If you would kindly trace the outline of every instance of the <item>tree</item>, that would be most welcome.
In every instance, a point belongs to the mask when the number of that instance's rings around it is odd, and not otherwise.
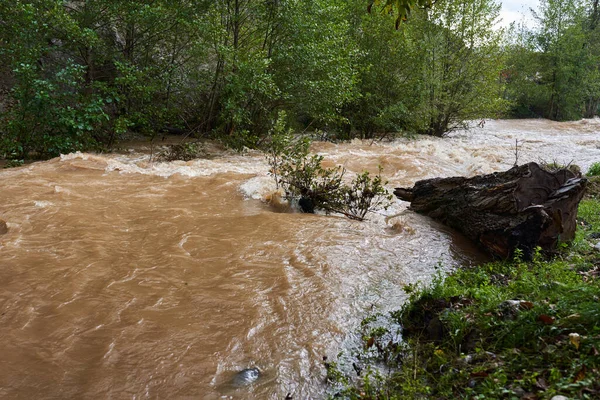
[[[540,14],[536,16],[540,24],[540,28],[535,36],[538,49],[542,60],[541,65],[545,67],[541,72],[541,84],[547,89],[548,105],[546,116],[551,119],[558,120],[578,119],[582,116],[583,81],[585,65],[585,35],[582,24],[584,16],[582,4],[577,0],[549,0],[540,2]]]
[[[355,43],[350,35],[351,29],[348,21],[352,11],[346,2],[339,2],[328,0],[315,0],[311,1],[291,1],[286,3],[280,25],[281,36],[277,46],[272,52],[273,62],[273,72],[278,86],[282,92],[281,100],[292,116],[306,125],[314,127],[335,126],[345,122],[341,112],[342,108],[357,96],[356,87],[357,71],[355,67],[356,51]]]
[[[85,79],[86,69],[78,64],[70,53],[60,51],[72,43],[79,43],[91,46],[96,36],[80,28],[67,12],[60,0],[38,0],[33,2],[0,5],[0,38],[0,55],[3,59],[12,85],[10,105],[2,114],[0,121],[0,150],[7,158],[22,159],[32,156],[39,157],[55,156],[62,152],[88,148],[96,143],[95,131],[107,121],[104,107],[106,99],[94,93],[81,90]]]
[[[584,73],[583,82],[585,82],[583,93],[585,102],[584,115],[585,118],[591,118],[597,115],[600,102],[600,12],[598,0],[593,0],[589,6],[587,19],[584,23],[586,35],[586,67]]]
[[[540,83],[540,72],[543,68],[542,60],[535,48],[533,32],[529,31],[523,24],[519,25],[513,24],[507,34],[507,42],[504,49],[507,55],[505,68],[502,73],[505,84],[505,91],[504,96],[510,103],[510,114],[515,117],[537,117],[545,115],[548,102],[545,89]]]
[[[110,145],[129,130],[152,137],[165,131],[185,131],[193,135],[215,137],[236,148],[262,146],[268,139],[278,115],[285,111],[288,126],[342,131],[342,137],[373,137],[376,133],[403,130],[441,135],[459,126],[462,120],[490,112],[495,106],[494,68],[499,65],[493,36],[489,30],[495,12],[489,0],[444,1],[432,9],[426,8],[434,2],[421,0],[391,1],[375,0],[369,5],[384,12],[365,13],[365,0],[334,1],[330,0],[222,0],[141,2],[136,0],[37,0],[0,6],[0,52],[3,58],[0,73],[9,93],[0,110],[0,153],[12,158],[49,157],[65,152]],[[395,17],[405,18],[410,10],[411,17],[401,30],[389,29]]]
[[[416,100],[411,113],[415,116],[411,122],[412,129],[418,132],[438,136],[442,136],[465,125],[466,120],[494,115],[503,109],[505,105],[502,97],[500,75],[503,63],[503,55],[500,48],[501,32],[493,29],[499,10],[499,5],[492,0],[475,0],[463,1],[449,0],[437,4],[434,8],[417,13],[406,26],[407,43],[406,52],[414,66],[406,81],[406,94]]]
[[[403,31],[390,29],[394,16],[379,13],[364,14],[364,1],[359,0],[354,2],[354,8],[351,20],[350,38],[356,43],[357,49],[353,64],[356,71],[356,96],[347,103],[342,111],[345,118],[344,133],[342,137],[347,138],[357,135],[362,138],[372,138],[394,132],[404,131],[410,118],[409,107],[411,101],[403,84],[414,69],[413,61],[407,54],[406,25]]]
[[[596,114],[600,97],[600,43],[597,25],[597,2],[593,2],[586,8],[584,1],[572,0],[548,0],[541,3],[539,13],[534,14],[539,26],[531,30],[523,29],[511,31],[511,42],[508,47],[509,59],[507,74],[507,98],[514,103],[513,116],[542,116],[555,120],[574,120],[583,117],[592,117]]]

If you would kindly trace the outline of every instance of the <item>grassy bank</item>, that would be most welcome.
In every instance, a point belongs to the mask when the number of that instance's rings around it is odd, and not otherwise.
[[[456,271],[446,276],[439,275],[428,288],[407,287],[411,300],[400,310],[389,317],[377,316],[363,321],[364,349],[357,357],[352,373],[343,374],[336,364],[328,365],[329,377],[334,388],[332,396],[336,398],[367,399],[449,399],[464,398],[549,399],[558,395],[580,399],[600,399],[600,252],[592,247],[600,241],[600,200],[588,199],[581,203],[579,209],[579,227],[576,239],[571,245],[563,247],[554,261],[545,261],[540,254],[533,262],[526,263],[518,258],[510,262],[496,262]],[[402,325],[401,341],[392,326]]]

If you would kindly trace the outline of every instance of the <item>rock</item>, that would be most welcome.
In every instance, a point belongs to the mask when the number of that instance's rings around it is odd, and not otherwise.
[[[314,214],[315,212],[315,205],[313,201],[309,198],[305,197],[301,197],[298,203],[303,213],[309,213]]]
[[[429,322],[426,328],[426,339],[436,342],[441,342],[444,337],[444,328],[442,323],[439,317],[435,315]]]
[[[257,368],[247,368],[237,373],[234,377],[232,382],[234,386],[240,387],[247,386],[257,381],[261,374],[260,370]]]
[[[520,304],[520,300],[506,300],[499,305],[500,308],[508,308],[516,310],[514,311],[518,310]]]
[[[505,319],[512,319],[522,310],[529,310],[533,309],[534,305],[532,302],[521,300],[506,300],[501,303],[498,307],[499,311],[501,312]]]
[[[497,358],[496,354],[487,351],[485,352],[470,354],[465,356],[458,359],[457,362],[460,365],[467,366],[465,365],[481,363],[486,361],[493,360]]]
[[[600,242],[598,242],[594,247],[594,248],[596,251],[600,251]]]
[[[522,300],[506,300],[499,305],[499,308],[504,309],[513,309],[511,310],[517,311],[520,309],[525,310],[529,310],[533,308],[534,304],[528,301]]]
[[[551,400],[569,400],[569,398],[562,395],[556,395],[552,397]]]
[[[6,234],[8,231],[7,223],[4,220],[0,219],[0,235]]]

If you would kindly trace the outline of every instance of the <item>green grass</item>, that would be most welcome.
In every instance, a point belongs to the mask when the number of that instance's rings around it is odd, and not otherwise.
[[[575,242],[562,248],[560,253],[553,261],[545,261],[540,254],[530,263],[517,258],[510,262],[495,262],[471,268],[457,270],[448,276],[438,275],[429,287],[418,289],[410,286],[410,301],[399,311],[392,313],[386,325],[376,324],[382,318],[370,318],[363,325],[364,352],[359,357],[368,372],[360,377],[347,377],[337,381],[336,398],[363,399],[505,399],[549,399],[558,394],[577,399],[600,399],[600,253],[592,248],[600,239],[593,238],[592,233],[600,232],[600,200],[589,199],[581,202],[579,209],[579,227]],[[403,342],[392,341],[394,324],[402,325]]]
[[[590,176],[600,176],[600,162],[596,162],[591,165],[586,175],[589,177]]]

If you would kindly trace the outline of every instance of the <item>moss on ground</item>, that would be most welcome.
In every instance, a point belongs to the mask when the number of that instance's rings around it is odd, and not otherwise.
[[[555,260],[544,260],[540,254],[531,262],[525,262],[518,258],[510,262],[495,262],[475,267],[457,270],[446,276],[439,274],[427,288],[407,287],[411,298],[402,309],[393,313],[385,324],[377,325],[378,318],[367,319],[363,324],[364,351],[358,358],[364,364],[355,370],[363,372],[360,377],[340,374],[339,370],[330,372],[334,397],[354,399],[550,399],[556,395],[580,399],[600,399],[600,252],[593,248],[600,240],[600,200],[586,199],[579,206],[579,227],[575,241],[568,246],[564,245]],[[393,340],[395,323],[402,326],[403,341]]]

